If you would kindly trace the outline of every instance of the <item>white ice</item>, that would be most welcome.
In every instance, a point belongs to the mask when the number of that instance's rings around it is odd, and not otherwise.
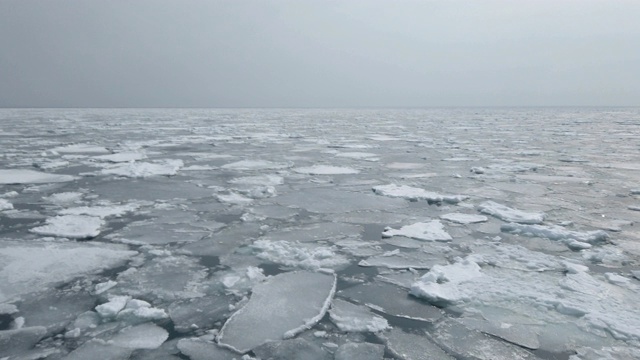
[[[401,236],[420,240],[431,241],[449,241],[453,239],[445,230],[443,224],[438,220],[432,220],[428,222],[420,222],[405,226],[398,229],[387,228],[383,231],[382,236],[387,238],[395,236]]]
[[[283,241],[259,240],[250,246],[257,252],[256,256],[261,259],[289,266],[313,270],[323,268],[338,268],[343,267],[349,264],[349,260],[342,255],[336,253],[337,248],[333,247],[295,242]]]
[[[504,205],[491,201],[487,201],[477,206],[480,212],[488,214],[505,221],[526,224],[539,224],[543,222],[545,217],[545,213],[534,213],[526,212],[516,209],[510,208]]]
[[[230,179],[229,183],[233,184],[252,185],[272,185],[270,186],[280,185],[284,183],[283,177],[276,175],[272,175],[266,174],[268,175],[262,175],[241,177]]]
[[[234,170],[270,170],[285,169],[291,166],[290,164],[282,163],[277,163],[269,161],[263,160],[242,160],[235,162],[226,164],[220,167],[223,169]]]
[[[31,229],[30,231],[40,235],[62,237],[74,239],[83,239],[92,238],[98,236],[102,227],[106,224],[100,217],[81,215],[63,215],[46,219],[45,225],[39,226]]]
[[[606,241],[609,237],[608,233],[602,230],[581,232],[568,230],[562,227],[554,225],[532,225],[524,224],[510,223],[501,225],[501,231],[505,232],[525,235],[546,238],[564,243],[570,248],[578,250],[591,248],[591,244],[593,244]]]
[[[184,165],[183,161],[178,159],[168,159],[166,160],[160,160],[153,162],[133,162],[111,166],[105,168],[101,170],[101,174],[106,175],[114,175],[135,178],[144,178],[154,176],[172,176],[177,174],[178,172]]]
[[[86,207],[88,206],[70,208],[64,209],[59,212],[59,214],[64,215],[85,215],[89,216],[102,218],[113,217],[120,217],[127,213],[137,210],[140,206],[139,204],[131,203],[132,204],[118,205],[110,205],[98,206]]]
[[[77,179],[77,177],[69,175],[52,174],[25,169],[0,169],[0,184],[34,184],[49,183],[68,182]]]
[[[51,149],[51,151],[59,153],[109,153],[109,149],[108,151],[105,147],[88,144],[71,144],[73,145],[62,146]]]
[[[255,286],[250,299],[248,303],[229,318],[222,328],[218,336],[218,343],[240,353],[246,352],[270,340],[278,340],[291,337],[302,331],[311,327],[324,316],[334,295],[336,284],[336,276],[327,274],[307,272],[290,272],[277,275]]]
[[[0,241],[0,261],[3,265],[0,269],[0,302],[12,299],[22,294],[36,290],[41,290],[50,285],[71,280],[75,277],[117,266],[121,264],[138,253],[121,246],[84,243],[50,243],[33,241],[28,243],[8,241]]]
[[[0,198],[0,211],[9,210],[10,210],[14,208],[12,203],[5,199]]]
[[[154,349],[160,347],[167,339],[169,335],[166,330],[152,323],[147,323],[125,328],[110,339],[110,343],[118,347],[134,349]]]
[[[455,204],[466,199],[468,196],[460,195],[444,195],[418,188],[405,185],[388,184],[388,185],[373,186],[373,190],[376,194],[390,197],[407,199],[412,201],[423,200],[431,202],[445,202]]]
[[[54,204],[59,205],[65,205],[70,204],[81,201],[84,195],[83,193],[79,192],[64,192],[60,193],[56,193],[44,198],[43,199]]]
[[[333,299],[329,312],[331,321],[342,331],[347,332],[377,332],[385,330],[390,327],[386,319],[372,313],[368,308],[361,306],[339,299]]]
[[[293,171],[297,173],[303,174],[314,175],[329,175],[352,174],[358,174],[360,171],[356,169],[345,167],[326,165],[312,165],[314,166],[302,167],[294,168]]]
[[[251,198],[246,197],[240,194],[233,192],[231,192],[227,194],[217,194],[215,195],[216,199],[222,203],[224,203],[234,205],[246,205],[252,203],[254,200]]]

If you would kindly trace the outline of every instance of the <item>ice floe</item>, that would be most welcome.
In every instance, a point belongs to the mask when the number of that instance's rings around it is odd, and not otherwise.
[[[106,175],[114,175],[135,178],[144,178],[154,176],[172,176],[177,174],[178,172],[184,165],[183,161],[178,159],[170,159],[166,160],[160,160],[153,162],[133,162],[107,167],[101,170],[101,174]]]
[[[0,270],[0,302],[6,301],[31,291],[44,289],[48,286],[73,279],[74,277],[97,271],[108,269],[122,264],[138,253],[122,246],[68,243],[43,243],[39,242],[23,243],[12,241],[0,241],[0,258],[4,265]]]
[[[545,217],[545,213],[532,213],[526,212],[516,209],[510,208],[504,205],[491,201],[486,201],[477,206],[480,212],[488,214],[505,221],[526,224],[539,224],[543,222]]]
[[[467,199],[469,197],[462,195],[444,195],[418,188],[405,185],[388,184],[388,185],[373,186],[373,190],[376,194],[390,197],[403,198],[413,201],[424,200],[435,203],[444,202],[455,204]]]
[[[138,152],[118,152],[120,153],[115,153],[107,155],[94,156],[93,159],[101,161],[116,163],[131,162],[145,159],[148,157],[144,153]]]
[[[485,216],[473,214],[457,213],[449,213],[447,214],[440,215],[440,218],[448,221],[456,223],[465,225],[475,223],[485,222],[489,219]]]
[[[316,175],[330,175],[353,174],[357,174],[360,172],[359,170],[347,167],[343,167],[327,165],[313,165],[315,166],[302,167],[294,168],[293,171],[297,173],[303,174]]]
[[[0,211],[9,210],[10,210],[14,208],[12,203],[5,199],[0,198]]]
[[[104,220],[98,217],[85,215],[62,215],[46,219],[45,225],[32,228],[30,231],[40,235],[45,235],[75,239],[86,239],[95,237],[99,235],[101,229],[105,224]]]
[[[428,241],[449,241],[453,239],[445,230],[443,224],[438,220],[432,220],[428,222],[420,222],[405,226],[404,226],[399,229],[385,228],[382,234],[383,237],[401,236],[416,239]]]
[[[77,179],[77,176],[53,174],[24,169],[0,169],[0,184],[38,184],[49,183],[68,182]]]
[[[130,203],[132,204],[118,205],[109,205],[86,207],[88,206],[79,207],[67,208],[60,211],[59,214],[64,215],[85,215],[93,217],[105,218],[110,217],[121,217],[127,213],[132,212],[136,210],[140,207],[140,204]]]
[[[259,240],[250,245],[256,252],[256,256],[261,259],[288,266],[297,267],[305,269],[338,268],[343,267],[349,264],[349,260],[345,257],[337,253],[335,247],[324,246],[315,244],[308,244],[296,242],[263,240]]]
[[[222,169],[235,170],[272,170],[285,169],[290,167],[292,165],[285,163],[279,163],[263,160],[243,160],[235,162],[226,164],[221,166]]]
[[[609,237],[608,233],[602,230],[582,232],[568,230],[560,226],[554,225],[532,225],[524,224],[510,223],[501,225],[501,231],[529,236],[541,237],[565,243],[568,247],[577,250],[591,248],[591,244],[601,243],[607,240]]]
[[[332,302],[329,312],[331,319],[341,331],[350,332],[378,332],[389,328],[388,322],[383,318],[374,314],[365,307],[353,304],[344,300],[334,299]]]
[[[62,146],[56,147],[51,149],[51,151],[59,153],[109,153],[109,150],[101,146],[94,145],[90,144],[70,144],[72,145]]]
[[[289,272],[272,277],[263,283],[256,285],[253,290],[249,302],[229,318],[220,331],[218,338],[218,343],[240,353],[246,352],[270,340],[277,340],[293,337],[298,333],[312,326],[323,317],[328,308],[335,291],[336,281],[335,276],[321,273],[303,272]],[[297,296],[288,296],[295,293]]]

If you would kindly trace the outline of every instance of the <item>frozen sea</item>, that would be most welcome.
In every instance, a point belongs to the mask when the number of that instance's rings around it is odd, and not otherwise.
[[[0,359],[454,359],[640,359],[640,145],[640,108],[452,108],[448,109],[333,110],[277,109],[1,109],[0,119]]]

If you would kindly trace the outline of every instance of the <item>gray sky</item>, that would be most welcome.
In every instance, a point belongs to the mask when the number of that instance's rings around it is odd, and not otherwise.
[[[401,1],[361,0],[221,1],[159,0],[0,0],[0,107],[254,107],[483,106],[640,105],[640,1],[594,0],[474,0]]]

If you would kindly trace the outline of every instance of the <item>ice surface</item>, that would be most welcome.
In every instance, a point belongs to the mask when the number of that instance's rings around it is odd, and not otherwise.
[[[94,156],[93,159],[115,163],[130,162],[144,159],[147,157],[144,153],[136,152],[122,152],[106,155]]]
[[[298,338],[279,341],[270,341],[255,348],[254,352],[259,359],[289,359],[312,360],[329,360],[332,358],[329,353],[313,343],[303,338]]]
[[[234,205],[246,205],[252,203],[254,200],[234,192],[232,192],[228,194],[217,194],[216,197],[217,200],[223,203]]]
[[[293,168],[293,171],[301,174],[318,175],[330,175],[353,174],[357,174],[360,172],[359,170],[347,167],[343,167],[327,165],[313,165],[315,166]]]
[[[116,217],[120,217],[130,212],[137,210],[141,206],[138,204],[128,204],[124,205],[112,205],[98,206],[86,207],[88,206],[79,207],[67,208],[60,211],[59,214],[64,215],[87,215],[89,216],[103,218],[115,216]]]
[[[463,318],[458,320],[465,326],[470,329],[477,330],[503,339],[514,344],[530,349],[538,349],[540,345],[537,334],[533,326],[520,324],[502,323],[493,323],[489,321],[469,318]]]
[[[62,237],[74,239],[86,239],[95,237],[99,235],[101,229],[106,223],[99,217],[83,215],[63,215],[46,219],[45,225],[39,226],[31,229],[30,231],[40,235]]]
[[[290,337],[310,327],[322,318],[327,310],[335,291],[336,281],[335,276],[321,273],[303,272],[290,272],[277,275],[254,287],[250,300],[245,306],[232,315],[222,328],[218,337],[219,343],[241,353],[246,352],[270,340],[277,340]]]
[[[89,144],[71,144],[71,145],[56,147],[50,150],[59,153],[108,153],[109,151],[105,147]]]
[[[52,174],[25,169],[0,169],[0,185],[5,184],[38,184],[49,183],[68,182],[77,179],[75,176],[67,175]]]
[[[361,260],[357,265],[368,267],[372,266],[381,267],[385,267],[391,269],[429,269],[435,265],[443,262],[442,258],[437,257],[421,252],[402,252],[394,250],[395,251],[374,256]]]
[[[285,163],[277,163],[269,161],[261,160],[242,160],[240,161],[226,164],[220,167],[223,169],[234,170],[270,170],[285,169],[291,166]]]
[[[386,228],[381,235],[384,237],[403,236],[405,237],[428,241],[449,241],[453,239],[444,229],[443,224],[438,220],[432,220],[428,222],[420,222],[405,226],[404,226],[399,229]]]
[[[373,190],[375,194],[391,197],[408,199],[412,201],[423,200],[436,203],[445,202],[455,204],[466,199],[467,197],[463,195],[444,195],[428,191],[421,188],[412,187],[405,185],[388,184],[388,185],[373,186]]]
[[[46,328],[39,326],[33,327],[26,327],[14,330],[0,330],[0,357],[7,357],[18,356],[27,350],[32,349],[34,345],[46,335]]]
[[[479,211],[493,216],[505,221],[526,224],[539,224],[543,222],[545,217],[544,213],[530,213],[508,207],[492,201],[486,201],[479,205],[478,206]]]
[[[234,302],[233,296],[218,294],[182,300],[174,302],[168,308],[169,315],[174,324],[176,331],[183,333],[191,331],[195,329],[207,329],[214,328],[215,323],[226,318],[230,311],[229,304]]]
[[[0,269],[0,302],[6,301],[31,291],[38,290],[57,283],[68,281],[77,276],[118,266],[138,253],[124,247],[102,244],[50,243],[34,242],[26,243],[10,241],[0,241],[0,258],[3,265]]]
[[[213,359],[218,360],[226,360],[239,359],[239,356],[235,353],[221,347],[214,343],[200,339],[194,338],[196,339],[182,339],[178,341],[177,346],[181,353],[187,356],[191,360],[209,360]]]
[[[232,184],[253,185],[280,185],[284,183],[284,178],[280,176],[276,175],[259,175],[255,176],[251,176],[234,178],[228,181]]]
[[[152,163],[148,162],[132,162],[124,164],[107,167],[101,170],[101,174],[106,175],[114,175],[135,178],[144,178],[154,176],[172,176],[177,174],[178,172],[184,165],[183,161],[178,159],[170,159],[166,160],[159,160]]]
[[[487,217],[480,215],[471,214],[457,213],[449,213],[447,214],[440,215],[440,218],[452,222],[466,225],[467,224],[477,223],[489,221]]]
[[[363,193],[332,189],[321,189],[307,189],[303,192],[299,191],[278,196],[274,201],[283,206],[294,206],[305,209],[311,212],[320,213],[344,213],[367,210],[392,210],[408,206],[401,199],[384,199],[371,195]]]
[[[365,343],[350,343],[352,342],[343,344],[339,347],[334,355],[336,360],[382,360],[384,355],[384,346],[379,344]]]
[[[332,301],[329,313],[331,319],[341,331],[350,332],[377,332],[390,328],[387,320],[374,314],[368,309],[365,307],[353,304],[337,298]]]
[[[347,298],[358,303],[363,304],[375,310],[383,312],[390,315],[417,320],[432,322],[436,321],[443,316],[443,312],[437,308],[419,301],[409,296],[406,290],[394,285],[385,283],[369,283],[355,286],[339,291],[337,295]]]
[[[123,329],[111,339],[110,343],[116,346],[133,349],[154,349],[159,347],[167,339],[169,335],[166,330],[154,324],[147,323]]]
[[[407,333],[399,329],[395,328],[390,331],[382,334],[381,335],[391,353],[400,359],[405,360],[452,360],[455,358],[445,352],[445,351],[424,335],[420,335],[411,333]]]
[[[83,344],[68,355],[64,360],[77,360],[96,359],[98,358],[102,360],[125,360],[129,359],[133,349],[120,347],[98,339],[91,340]]]
[[[70,204],[81,201],[84,195],[83,193],[79,192],[63,192],[61,193],[56,193],[44,198],[47,201],[57,205],[65,205]]]

